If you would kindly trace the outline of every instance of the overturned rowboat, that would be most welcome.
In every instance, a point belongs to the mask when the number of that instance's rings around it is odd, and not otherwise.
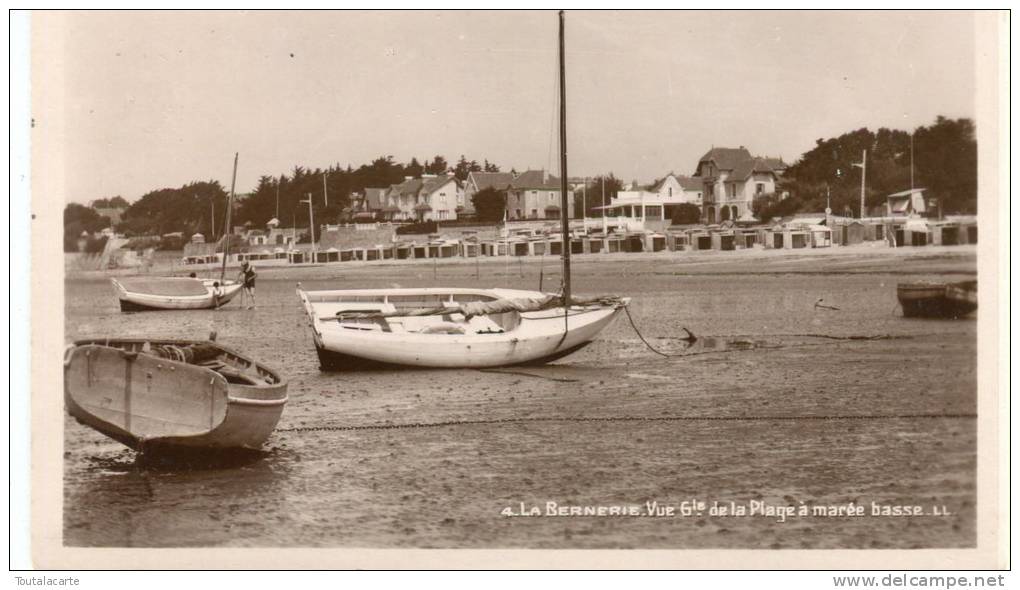
[[[222,282],[213,280],[183,277],[131,277],[111,280],[117,294],[122,311],[183,310],[206,309],[214,309],[228,303],[241,291],[242,285],[237,282],[228,280]]]
[[[133,449],[154,453],[241,449],[258,450],[269,437],[278,423],[287,400],[287,385],[276,372],[230,349],[210,341],[130,339],[94,339],[78,341],[65,354],[65,401],[69,414],[80,422]]]
[[[905,317],[940,318],[955,319],[966,316],[977,309],[978,300],[977,291],[977,280],[949,283],[900,283],[897,287],[897,296]]]
[[[310,321],[321,370],[350,370],[403,367],[441,368],[481,368],[544,363],[564,357],[591,343],[629,303],[629,299],[613,297],[574,299],[564,308],[562,296],[532,291],[500,289],[441,288],[304,291],[299,284],[297,292]]]

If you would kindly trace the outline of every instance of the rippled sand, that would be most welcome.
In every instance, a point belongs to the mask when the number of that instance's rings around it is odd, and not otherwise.
[[[546,290],[560,283],[555,259],[501,262],[259,269],[258,309],[121,314],[107,279],[97,276],[67,280],[67,339],[102,335],[204,338],[215,329],[221,341],[279,369],[290,382],[290,403],[263,456],[229,465],[191,467],[146,462],[110,439],[66,419],[64,544],[80,546],[244,546],[554,548],[861,548],[970,547],[975,545],[976,322],[903,319],[896,305],[895,288],[899,280],[951,279],[975,273],[973,248],[912,249],[854,248],[824,253],[711,253],[575,259],[574,292],[630,295],[633,319],[652,346],[683,357],[664,358],[647,350],[624,316],[589,347],[548,367],[495,371],[417,371],[320,374],[307,324],[293,289],[299,279],[306,287],[501,286],[537,288],[540,271]],[[562,505],[672,505],[692,501],[783,506],[857,504],[944,506],[950,516],[888,517],[798,517],[782,523],[765,516],[590,517],[501,517],[503,509],[544,508],[549,501]],[[693,347],[680,340],[685,326],[701,338]]]

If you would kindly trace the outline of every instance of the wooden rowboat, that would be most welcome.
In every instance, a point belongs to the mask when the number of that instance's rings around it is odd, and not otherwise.
[[[65,354],[65,401],[69,414],[80,422],[136,450],[154,453],[260,448],[275,429],[287,400],[287,385],[276,372],[236,352],[211,341],[124,339],[94,339],[78,341]]]
[[[900,283],[897,287],[897,295],[905,317],[949,318],[954,319],[965,316],[977,309],[977,280],[951,283]]]
[[[440,368],[481,368],[544,363],[564,357],[591,343],[629,303],[628,299],[607,298],[574,303],[567,308],[562,307],[559,296],[532,291],[501,289],[437,288],[303,291],[299,285],[298,294],[310,320],[321,370],[350,370],[405,367]],[[473,304],[489,309],[475,316],[467,310]]]
[[[131,277],[111,280],[119,299],[122,311],[182,310],[213,309],[226,304],[241,291],[242,285],[234,281],[220,281],[217,294],[216,280],[181,277]]]

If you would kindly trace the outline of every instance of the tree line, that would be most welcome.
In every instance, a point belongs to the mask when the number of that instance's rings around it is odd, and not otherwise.
[[[452,165],[441,154],[423,162],[414,157],[408,163],[399,163],[391,156],[382,156],[357,168],[334,165],[325,169],[296,166],[291,172],[275,176],[261,175],[253,192],[236,194],[232,224],[262,226],[272,218],[278,218],[282,226],[308,226],[308,205],[306,199],[311,195],[313,213],[318,221],[335,222],[349,212],[352,192],[364,194],[366,188],[384,188],[403,181],[406,176],[419,177],[423,174],[444,174],[451,171],[463,182],[471,171],[499,172],[499,166],[486,160],[480,162],[462,157]],[[178,188],[162,188],[148,192],[130,205],[120,196],[93,201],[90,207],[70,203],[65,209],[65,249],[74,250],[82,231],[92,233],[111,226],[109,218],[101,216],[92,208],[126,207],[120,223],[114,229],[128,236],[159,235],[180,232],[188,236],[197,233],[219,236],[224,232],[228,191],[218,180],[190,182]]]
[[[876,131],[863,128],[843,134],[835,138],[816,140],[816,145],[786,170],[775,193],[754,202],[755,214],[764,221],[799,212],[821,212],[829,205],[835,215],[860,215],[861,169],[854,164],[861,162],[863,151],[867,150],[865,189],[865,206],[869,209],[883,205],[890,194],[911,188],[911,167],[913,171],[913,187],[926,189],[925,195],[937,199],[943,213],[975,214],[977,206],[977,146],[973,121],[967,118],[953,119],[939,116],[933,124],[914,129],[911,149],[911,132],[881,128]],[[791,195],[785,199],[781,198],[782,191]]]
[[[867,148],[866,204],[871,207],[884,203],[887,195],[910,187],[911,134],[901,130],[861,128],[830,139],[818,139],[815,146],[788,168],[777,188],[777,193],[755,201],[754,212],[763,221],[793,213],[823,211],[828,201],[835,214],[859,213],[860,169],[853,166]],[[299,166],[280,176],[262,175],[251,193],[236,195],[233,224],[261,227],[273,217],[284,227],[309,227],[307,198],[310,194],[316,222],[335,222],[350,215],[352,193],[364,194],[366,188],[384,188],[423,174],[443,174],[451,171],[463,182],[472,171],[500,172],[498,164],[467,159],[463,154],[453,165],[439,154],[431,159],[398,162],[391,156],[381,156],[356,168],[337,164],[324,169]],[[927,195],[938,199],[944,213],[975,213],[977,200],[977,150],[973,120],[938,117],[933,124],[917,128],[913,134],[913,186],[927,188]],[[128,236],[159,235],[181,231],[186,237],[196,233],[219,236],[223,234],[228,190],[214,179],[150,191],[129,205],[121,196],[92,201],[95,208],[127,206],[116,230]],[[65,209],[65,249],[75,250],[82,231],[90,234],[109,226],[111,222],[89,207],[70,203]],[[607,204],[622,190],[623,183],[611,173],[587,179],[586,201],[581,190],[575,192],[575,215],[580,217],[584,205],[588,217],[599,217],[604,179]],[[480,222],[501,222],[506,194],[495,190],[475,194],[474,205]],[[687,222],[694,212],[685,212],[681,221]],[[779,195],[785,192],[791,196],[783,200]]]

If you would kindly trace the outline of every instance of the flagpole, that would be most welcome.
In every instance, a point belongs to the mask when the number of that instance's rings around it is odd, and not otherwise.
[[[606,234],[608,233],[608,229],[606,215],[605,187],[605,179],[604,174],[601,179],[602,191],[602,205],[603,233]]]

